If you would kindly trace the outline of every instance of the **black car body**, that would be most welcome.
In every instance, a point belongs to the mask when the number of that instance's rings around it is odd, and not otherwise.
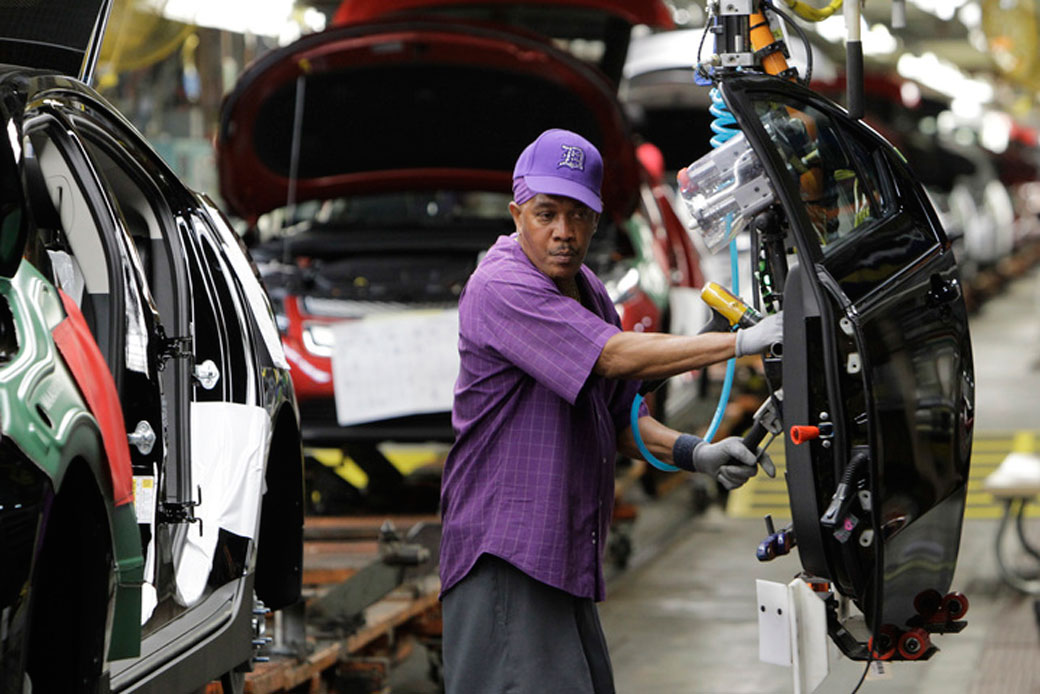
[[[239,683],[254,654],[257,598],[276,608],[299,600],[302,556],[302,462],[296,402],[269,301],[238,237],[209,200],[186,189],[129,123],[83,82],[60,72],[79,74],[80,61],[41,60],[47,69],[0,65],[0,118],[6,135],[0,143],[0,334],[0,409],[3,425],[0,455],[0,687],[4,691],[187,691],[222,676]],[[0,23],[10,30],[48,24],[30,9],[6,11]],[[14,51],[20,42],[1,42],[4,60],[31,63],[36,55]],[[73,11],[53,21],[84,19]]]

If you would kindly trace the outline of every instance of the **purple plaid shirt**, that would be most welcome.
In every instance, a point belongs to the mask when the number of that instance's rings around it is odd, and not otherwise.
[[[605,597],[602,563],[604,546],[613,505],[614,471],[617,435],[628,427],[629,409],[640,382],[607,380],[591,372],[608,338],[621,331],[618,315],[601,281],[584,265],[578,280],[590,309],[563,295],[552,281],[529,261],[514,235],[499,238],[468,281],[459,304],[460,373],[456,384],[453,417],[456,441],[445,463],[441,502],[443,526],[440,560],[442,591],[447,591],[467,574],[483,553],[495,554],[541,582],[575,595],[601,600]]]

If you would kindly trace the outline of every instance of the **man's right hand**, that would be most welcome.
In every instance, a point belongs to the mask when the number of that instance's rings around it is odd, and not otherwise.
[[[739,357],[747,355],[764,353],[776,344],[783,342],[783,330],[782,311],[775,314],[767,316],[758,323],[748,328],[738,330],[736,336],[735,355]]]

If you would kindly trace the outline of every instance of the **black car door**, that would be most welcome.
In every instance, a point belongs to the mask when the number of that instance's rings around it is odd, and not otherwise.
[[[36,264],[55,286],[78,306],[109,368],[119,397],[135,480],[148,479],[154,492],[168,446],[162,385],[155,341],[160,321],[122,212],[113,199],[108,182],[89,153],[90,147],[72,123],[83,114],[73,106],[73,100],[57,93],[31,103],[25,113],[22,147],[25,177],[24,187],[35,224],[36,246],[40,249]],[[141,529],[141,547],[147,547],[153,538],[150,516],[155,515],[154,495],[139,487],[135,495],[135,509]],[[136,640],[110,652],[113,657],[138,652]],[[134,615],[129,618],[138,627],[139,617]]]
[[[157,604],[169,603],[145,624],[145,634],[152,633],[184,608],[174,604],[175,587],[172,552],[193,516],[193,503],[199,501],[191,480],[188,404],[192,379],[189,339],[191,315],[185,264],[176,218],[171,206],[178,206],[178,188],[170,186],[167,173],[150,149],[116,116],[87,98],[70,97],[67,117],[108,202],[137,292],[147,320],[134,330],[128,322],[127,334],[139,333],[137,349],[147,367],[122,389],[134,470],[138,514],[147,559],[143,608],[148,616]]]
[[[723,84],[725,98],[765,168],[787,219],[793,261],[784,289],[783,417],[785,426],[813,426],[819,437],[797,445],[787,438],[788,489],[801,560],[808,573],[831,579],[843,594],[853,598],[874,630],[884,623],[902,627],[915,614],[914,599],[926,591],[947,592],[955,568],[967,487],[974,407],[973,362],[965,308],[951,246],[909,165],[891,145],[828,101],[790,83],[767,77],[746,77]],[[831,503],[842,481],[850,492],[843,503]]]

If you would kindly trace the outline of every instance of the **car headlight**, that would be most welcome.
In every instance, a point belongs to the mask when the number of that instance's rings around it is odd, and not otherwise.
[[[302,335],[304,346],[312,355],[331,358],[335,342],[334,334],[331,325],[324,323],[309,322],[304,324]]]

